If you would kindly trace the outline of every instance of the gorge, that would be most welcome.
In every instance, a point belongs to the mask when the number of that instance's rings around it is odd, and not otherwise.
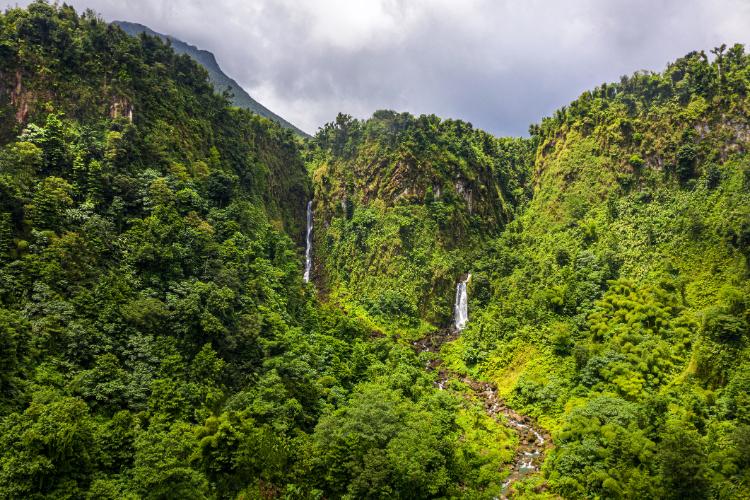
[[[686,54],[658,72],[638,72],[590,90],[530,127],[528,137],[496,137],[465,121],[379,109],[367,120],[340,113],[310,138],[237,105],[211,85],[207,70],[157,36],[131,36],[91,12],[36,0],[25,8],[9,8],[0,18],[0,498],[675,498],[750,498],[750,147],[750,58],[742,44]]]

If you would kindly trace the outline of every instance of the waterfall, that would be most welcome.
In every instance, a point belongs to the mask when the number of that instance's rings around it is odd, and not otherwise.
[[[312,200],[310,200],[307,205],[307,212],[306,219],[307,223],[306,236],[305,262],[305,266],[303,278],[304,282],[310,282],[310,275],[312,264],[312,233],[313,223],[312,204]]]
[[[466,288],[468,283],[471,278],[471,274],[468,274],[465,280],[458,282],[456,289],[456,296],[454,310],[454,324],[456,329],[460,331],[464,329],[468,321],[468,300]]]

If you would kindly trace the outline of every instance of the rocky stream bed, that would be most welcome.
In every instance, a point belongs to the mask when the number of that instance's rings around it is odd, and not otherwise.
[[[546,430],[538,426],[534,420],[527,416],[518,413],[506,405],[502,398],[498,396],[496,388],[491,383],[478,381],[443,368],[439,357],[435,357],[428,362],[427,369],[431,371],[437,371],[438,377],[435,383],[439,389],[445,390],[451,380],[457,380],[468,386],[476,397],[482,402],[484,409],[489,416],[513,430],[518,436],[518,446],[513,460],[510,466],[510,473],[503,483],[503,498],[509,498],[513,493],[513,484],[530,475],[538,473],[546,452],[552,445],[551,437]],[[454,329],[437,333],[414,342],[413,347],[418,353],[427,352],[438,354],[442,345],[457,338],[460,332]]]

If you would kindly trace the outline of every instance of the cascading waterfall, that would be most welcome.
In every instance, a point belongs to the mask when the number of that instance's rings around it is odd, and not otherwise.
[[[454,326],[459,331],[464,329],[468,321],[468,309],[467,284],[471,278],[471,274],[468,274],[465,280],[458,282],[456,289],[456,296],[454,308]]]
[[[303,278],[304,282],[309,283],[312,264],[312,230],[313,226],[312,201],[311,199],[307,205],[307,212],[306,219],[307,223],[306,236],[305,262],[305,266]]]

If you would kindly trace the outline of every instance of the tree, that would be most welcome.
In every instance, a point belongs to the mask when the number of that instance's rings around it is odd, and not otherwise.
[[[46,402],[35,401],[21,414],[13,414],[4,420],[0,440],[2,451],[0,455],[0,496],[11,498],[29,497],[37,494],[56,496],[82,496],[91,477],[98,451],[94,437],[95,425],[84,402],[78,398],[52,396],[48,394],[40,394],[37,398]]]
[[[191,466],[192,459],[197,455],[198,443],[193,429],[190,425],[178,422],[173,424],[161,423],[156,420],[147,430],[140,434],[136,440],[135,460],[133,472],[135,485],[139,494],[157,499],[164,499],[177,497],[187,499],[201,499],[208,496],[208,481],[202,473]]]
[[[33,196],[31,204],[26,208],[29,220],[33,225],[41,229],[49,229],[57,232],[61,232],[65,226],[65,210],[72,207],[74,203],[72,196],[73,188],[64,178],[50,176],[43,179],[37,186]]]
[[[667,498],[682,499],[698,499],[706,497],[708,486],[706,463],[706,455],[700,435],[688,424],[681,422],[672,422],[662,431],[662,438],[659,444],[656,459],[664,487],[664,493]]]

